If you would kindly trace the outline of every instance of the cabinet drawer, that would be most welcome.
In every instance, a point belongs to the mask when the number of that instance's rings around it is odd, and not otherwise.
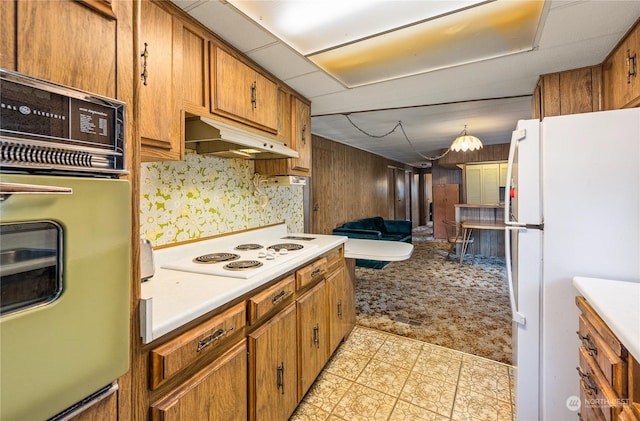
[[[243,332],[243,328],[246,324],[246,303],[242,302],[168,342],[156,348],[151,351],[151,388],[154,389],[171,377],[195,361],[217,349],[223,344],[227,342],[227,337],[238,332]]]
[[[318,280],[322,279],[325,275],[327,271],[327,257],[322,257],[311,264],[301,269],[296,272],[296,288],[300,289]]]
[[[583,314],[579,318],[579,329],[578,334],[584,348],[593,358],[607,381],[613,388],[619,397],[626,397],[627,391],[627,363],[620,358],[608,345],[602,337],[591,324]]]
[[[343,264],[343,247],[339,247],[333,250],[326,256],[327,260],[327,272],[330,273],[340,268]]]
[[[638,421],[639,419],[634,413],[630,406],[625,406],[621,412],[619,416],[619,421]]]
[[[595,361],[583,345],[579,347],[580,362],[579,371],[581,388],[584,388],[586,398],[582,403],[583,406],[591,406],[600,409],[606,421],[616,420],[617,415],[620,411],[620,406],[622,401],[615,392],[604,376],[599,370]]]
[[[580,384],[580,400],[581,404],[579,412],[579,421],[605,421],[605,417],[599,407],[591,404],[591,401],[587,392],[585,389],[584,384]]]
[[[576,303],[585,318],[589,322],[615,354],[619,357],[626,359],[627,351],[615,335],[595,311],[591,307],[584,298],[578,296],[576,299]]]
[[[271,311],[279,307],[287,301],[287,298],[291,297],[295,291],[295,275],[291,275],[260,293],[250,298],[248,304],[249,320],[249,324],[253,324]]]

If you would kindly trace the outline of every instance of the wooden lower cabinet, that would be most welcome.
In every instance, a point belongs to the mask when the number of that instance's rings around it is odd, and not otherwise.
[[[156,421],[213,420],[238,421],[245,421],[247,417],[247,354],[246,339],[242,339],[239,343],[213,362],[196,373],[181,385],[159,400],[151,405],[151,420]]]
[[[344,266],[342,266],[327,277],[326,282],[328,293],[329,340],[329,354],[332,354],[346,335],[350,332],[355,324],[355,293],[354,286],[350,279]]]
[[[238,302],[220,310],[188,329],[177,332],[165,341],[149,348],[146,354],[148,375],[148,399],[144,406],[144,415],[133,418],[137,420],[166,421],[217,420],[224,421],[287,421],[342,340],[349,334],[355,325],[355,295],[353,265],[347,269],[343,246],[339,246],[292,272],[240,297]]]
[[[298,324],[297,328],[298,342],[298,398],[300,401],[312,384],[328,360],[329,352],[326,305],[326,282],[322,280],[297,300],[297,314]]]
[[[286,421],[296,408],[298,402],[297,385],[297,349],[296,336],[291,333],[296,331],[296,304],[292,303],[265,324],[249,335],[249,420],[266,421]]]
[[[579,349],[579,364],[578,369],[581,397],[580,419],[584,420],[609,421],[636,421],[640,411],[640,368],[624,345],[596,312],[583,297],[576,297],[576,305],[580,310],[578,336],[581,342]]]
[[[70,421],[118,421],[118,410],[117,406],[118,402],[118,393],[114,393],[97,402],[92,406],[70,419]]]

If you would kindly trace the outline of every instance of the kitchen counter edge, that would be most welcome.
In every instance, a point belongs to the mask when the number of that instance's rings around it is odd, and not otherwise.
[[[640,283],[616,280],[582,277],[573,277],[573,284],[602,319],[632,355],[636,361],[640,361]]]

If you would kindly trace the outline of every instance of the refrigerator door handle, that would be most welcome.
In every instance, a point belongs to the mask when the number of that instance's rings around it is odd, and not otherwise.
[[[510,301],[512,312],[512,320],[517,323],[523,326],[527,325],[525,316],[518,311],[515,294],[512,271],[511,254],[511,231],[525,229],[524,227],[519,227],[505,226],[505,256],[506,268],[509,292]]]
[[[507,227],[512,226],[516,227],[521,226],[516,220],[512,220],[511,203],[512,196],[511,196],[513,169],[513,167],[517,145],[518,142],[526,137],[526,130],[523,129],[513,131],[509,151],[507,170],[507,174],[505,191],[506,191],[505,197],[504,218],[504,222]]]

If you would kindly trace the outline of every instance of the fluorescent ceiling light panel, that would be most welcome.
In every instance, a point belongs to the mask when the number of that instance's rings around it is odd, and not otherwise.
[[[307,55],[383,33],[404,26],[486,2],[487,0],[444,0],[437,1],[391,0],[228,0],[229,3],[303,55]]]
[[[544,5],[542,0],[453,1],[331,0],[293,0],[275,1],[227,0],[235,7],[312,61],[347,87],[355,87],[532,50]]]

